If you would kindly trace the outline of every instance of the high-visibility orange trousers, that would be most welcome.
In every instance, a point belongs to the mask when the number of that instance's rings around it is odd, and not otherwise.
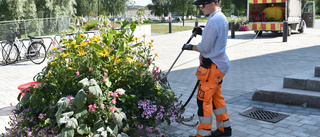
[[[200,79],[197,95],[198,115],[200,123],[197,128],[197,137],[208,136],[212,135],[211,134],[212,124],[212,116],[214,112],[216,119],[216,123],[218,130],[224,132],[224,128],[229,127],[230,127],[229,117],[228,115],[224,98],[221,94],[221,87],[223,78],[225,75],[219,70],[217,68],[216,64],[212,64],[210,68],[205,68],[201,66],[199,66],[196,74],[199,81]]]

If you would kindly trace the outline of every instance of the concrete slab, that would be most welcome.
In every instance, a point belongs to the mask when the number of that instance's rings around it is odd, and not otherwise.
[[[320,108],[320,92],[305,90],[295,89],[283,88],[281,84],[277,83],[279,84],[273,83],[275,84],[268,85],[257,89],[252,97],[252,100],[258,101],[262,101],[278,103],[290,105],[296,105],[300,106],[305,105],[308,107],[315,107]]]

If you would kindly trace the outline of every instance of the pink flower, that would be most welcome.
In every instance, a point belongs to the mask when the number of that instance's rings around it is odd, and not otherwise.
[[[153,59],[151,58],[148,62],[149,65],[152,63]]]
[[[116,93],[110,92],[110,96],[117,97],[118,97],[118,94]]]
[[[78,72],[79,71],[75,72],[78,77],[80,74],[79,72]]]
[[[113,106],[109,106],[109,111],[113,113],[114,113],[115,107],[116,106],[111,107]]]
[[[115,104],[116,104],[116,99],[112,99],[112,103]]]
[[[107,75],[104,71],[104,76],[106,76]]]
[[[104,104],[100,104],[100,108],[102,109],[106,108],[104,106]]]
[[[4,17],[6,16],[2,14],[1,18],[2,17]]]
[[[104,78],[103,76],[103,82],[107,81],[106,80],[105,76]]]
[[[118,93],[113,93],[113,97],[118,97]]]
[[[56,42],[54,41],[51,42],[53,43],[51,44],[56,45]]]
[[[43,119],[45,115],[46,114],[42,114],[40,113],[38,117],[39,119]]]
[[[121,95],[125,94],[125,90],[121,88],[119,88],[116,90],[116,94],[117,92],[120,96]]]
[[[159,67],[157,67],[157,70],[159,70]]]
[[[89,111],[94,112],[96,107],[96,104],[92,105],[87,106],[89,107]]]
[[[12,103],[10,103],[10,106],[12,106]]]
[[[28,136],[31,136],[32,134],[32,132],[28,132]]]
[[[89,71],[90,73],[92,70],[90,66]]]

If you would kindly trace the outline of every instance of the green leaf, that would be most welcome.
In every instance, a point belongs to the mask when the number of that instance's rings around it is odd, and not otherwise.
[[[79,90],[74,99],[73,105],[74,104],[78,109],[82,109],[84,106],[87,100],[87,97],[82,88],[80,91]]]
[[[72,111],[68,112],[66,112],[62,114],[60,114],[64,117],[69,117],[73,115],[75,113]]]
[[[67,123],[70,118],[68,117],[63,117],[61,118],[60,118],[58,122],[58,126],[62,126],[60,125]]]
[[[125,26],[129,24],[129,21],[128,20],[124,20],[123,22],[122,20],[122,24],[121,29],[125,28]]]
[[[107,130],[110,134],[114,134],[113,133],[112,129],[108,126],[107,125]]]
[[[113,133],[113,134],[117,135],[118,134],[118,130],[119,128],[117,124],[113,123],[113,125],[112,123],[110,128],[112,129]]]
[[[106,21],[104,21],[104,26],[108,27],[106,26],[108,26],[108,22]]]
[[[94,124],[93,132],[94,131],[96,131],[102,127],[105,127],[104,123],[101,117],[98,117],[100,118],[96,118],[98,119]]]
[[[92,48],[99,52],[104,52],[105,51],[103,47],[97,44],[89,44],[91,48]]]
[[[22,93],[20,92],[17,98],[18,101],[20,101]],[[22,91],[23,93],[23,90]]]
[[[85,109],[81,110],[78,110],[75,115],[76,118],[81,122],[85,120],[87,117],[88,113],[89,112]]]
[[[85,78],[80,81],[79,82],[80,85],[84,87],[83,88],[87,86],[88,86],[89,82],[90,81],[86,78]]]
[[[75,31],[75,28],[74,28],[70,26],[68,28],[73,31]]]
[[[102,137],[107,137],[107,131],[102,131],[101,134]]]
[[[112,83],[111,82],[108,77],[107,79],[106,77],[105,85],[109,88],[110,88]]]
[[[131,46],[131,48],[134,48],[140,45],[140,43],[138,43],[136,44]]]
[[[78,125],[77,119],[76,119],[73,117],[67,121],[66,126],[66,127],[75,129],[79,126]]]
[[[90,80],[90,85],[88,89],[90,94],[95,95],[93,96],[100,97],[98,96],[102,95],[102,91],[99,86],[98,86],[96,81],[93,79]]]
[[[66,109],[69,105],[70,101],[71,100],[66,97],[63,97],[61,98],[60,99],[58,102],[59,105],[62,110],[62,111]]]
[[[132,23],[130,27],[131,31],[134,32],[136,28],[136,24],[134,23]]]
[[[20,102],[22,105],[22,106],[29,100],[30,96],[29,94],[25,94],[21,100]]]
[[[82,40],[80,36],[78,34],[77,36],[76,39],[77,37],[76,41],[76,45],[78,45]]]
[[[109,32],[107,34],[108,40],[106,44],[107,44],[108,47],[111,43],[112,45],[113,39],[113,34]]]
[[[62,110],[63,109],[59,108],[55,115],[56,117],[56,121],[58,122],[61,116]]]
[[[87,125],[88,124],[82,124],[77,128],[77,132],[81,135],[85,134],[89,134],[90,131]]]
[[[74,137],[74,129],[70,128],[63,128],[62,131],[62,137]]]

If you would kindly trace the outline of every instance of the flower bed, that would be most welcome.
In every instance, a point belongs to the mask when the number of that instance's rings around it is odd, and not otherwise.
[[[156,126],[158,121],[162,122],[167,121],[168,125],[173,121],[181,122],[185,119],[181,116],[183,111],[176,95],[170,88],[169,84],[166,79],[161,79],[162,74],[160,69],[154,63],[158,55],[152,51],[153,41],[147,42],[139,38],[132,35],[136,27],[134,23],[127,29],[123,28],[129,23],[124,20],[121,33],[112,28],[102,28],[100,31],[100,36],[96,35],[87,42],[84,34],[78,33],[75,39],[63,40],[62,47],[52,49],[49,54],[49,62],[37,80],[40,84],[36,87],[30,87],[26,94],[20,99],[17,112],[11,116],[10,128],[6,128],[7,133],[3,136],[95,136],[140,136],[137,130],[142,130],[153,136],[162,136],[161,132]]]

